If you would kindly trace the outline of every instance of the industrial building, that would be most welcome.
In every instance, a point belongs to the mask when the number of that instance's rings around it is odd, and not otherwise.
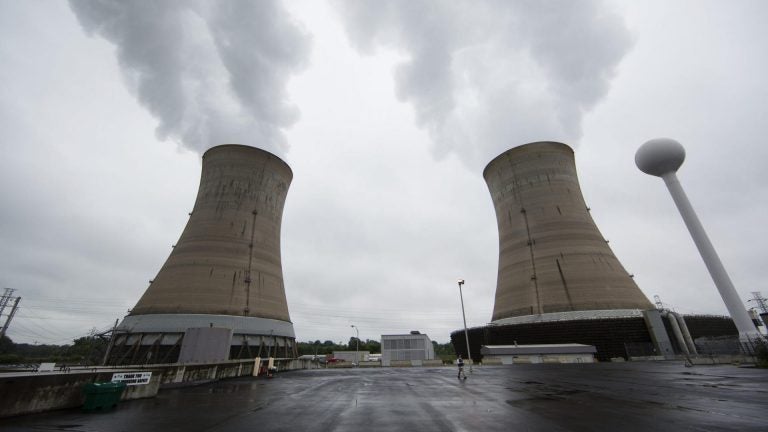
[[[214,147],[204,153],[199,191],[187,225],[167,260],[136,305],[117,327],[108,353],[107,364],[172,363],[178,361],[203,361],[263,357],[296,357],[294,329],[290,319],[284,288],[281,262],[280,239],[283,208],[293,174],[289,166],[277,156],[260,149],[242,145],[228,144]]]
[[[483,172],[495,210],[499,236],[499,254],[497,284],[491,321],[487,326],[469,329],[471,358],[480,361],[482,345],[542,344],[564,344],[575,343],[596,346],[596,358],[603,361],[618,357],[655,356],[696,353],[695,337],[722,336],[736,330],[731,321],[713,317],[710,323],[691,328],[682,316],[653,306],[618,260],[597,227],[583,198],[577,176],[573,150],[565,144],[554,142],[535,142],[510,149],[492,160]],[[450,336],[457,353],[467,356],[464,331],[455,331]]]
[[[393,361],[398,362],[407,361],[416,366],[420,366],[423,361],[434,360],[435,356],[433,344],[428,336],[417,331],[413,331],[409,334],[381,335],[381,358],[382,366],[391,366]]]

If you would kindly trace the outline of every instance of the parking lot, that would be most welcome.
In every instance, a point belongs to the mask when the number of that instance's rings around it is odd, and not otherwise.
[[[465,382],[457,380],[455,368],[394,368],[318,370],[285,372],[271,378],[240,378],[191,387],[163,390],[156,398],[124,402],[112,411],[89,413],[67,410],[0,420],[0,431],[53,430],[82,431],[302,431],[306,430],[329,431],[612,431],[692,430],[699,431],[768,431],[768,370],[730,366],[700,366],[687,368],[678,362],[651,363],[610,363],[557,365],[553,364],[477,367]]]

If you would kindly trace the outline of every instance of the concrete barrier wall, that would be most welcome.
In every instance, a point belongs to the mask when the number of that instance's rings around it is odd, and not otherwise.
[[[109,382],[116,371],[58,373],[41,373],[24,375],[0,376],[0,417],[5,417],[40,412],[56,409],[73,408],[83,405],[85,398],[82,387],[86,384],[96,382]],[[127,386],[120,400],[128,400],[156,396],[160,385],[160,374],[153,374],[147,385]]]
[[[185,364],[163,365],[150,365],[145,368],[157,370],[161,375],[161,387],[169,387],[202,383],[228,378],[253,375],[255,364],[254,360],[233,360],[207,364]],[[285,362],[278,361],[277,364],[285,369]],[[289,360],[287,363],[293,366]]]
[[[43,375],[19,377],[1,380],[0,385],[0,417],[4,417],[28,413],[39,412],[59,408],[76,407],[82,405],[84,398],[81,388],[87,383],[93,382],[92,374],[78,374],[58,375],[46,374]]]
[[[156,396],[160,388],[197,384],[227,378],[243,376],[252,376],[254,368],[254,360],[235,360],[212,364],[162,365],[147,365],[140,368],[98,368],[82,371],[42,373],[14,374],[0,375],[0,418],[40,412],[57,409],[74,408],[84,405],[85,397],[82,390],[86,383],[111,381],[113,374],[117,372],[153,372],[148,384],[127,386],[120,400],[129,400]],[[281,371],[302,366],[291,361],[278,361]]]
[[[752,356],[738,355],[719,355],[715,356],[705,356],[691,357],[690,360],[695,365],[706,365],[729,364],[753,364],[756,362],[756,358]]]

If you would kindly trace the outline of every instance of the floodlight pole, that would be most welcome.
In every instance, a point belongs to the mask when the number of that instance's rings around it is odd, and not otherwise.
[[[465,312],[464,308],[462,290],[462,286],[464,283],[464,279],[459,279],[458,282],[462,312],[463,321],[464,325],[465,338],[467,349],[467,355],[469,363],[469,370],[472,375],[472,361],[470,352],[470,348],[468,336],[468,332],[466,322]]]
[[[357,336],[356,341],[356,351],[355,366],[359,368],[359,360],[360,362],[359,355],[359,330],[355,325],[351,325],[352,328],[355,328]]]

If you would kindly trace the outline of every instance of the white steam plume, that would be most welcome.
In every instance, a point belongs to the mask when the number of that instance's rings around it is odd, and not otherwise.
[[[278,1],[229,0],[224,2],[168,0],[159,1],[83,0],[70,0],[70,6],[86,33],[100,36],[115,45],[117,57],[127,82],[139,101],[159,122],[156,132],[159,139],[172,139],[193,150],[202,151],[214,145],[224,143],[239,143],[255,145],[282,155],[288,149],[282,130],[297,121],[299,111],[287,101],[285,86],[290,76],[303,68],[309,55],[311,39],[291,18]]]
[[[417,123],[428,130],[432,138],[434,154],[439,158],[454,151],[471,166],[484,164],[506,149],[527,142],[541,140],[561,140],[575,145],[581,137],[581,118],[606,94],[618,63],[633,44],[621,18],[596,1],[420,0],[389,0],[385,1],[336,1],[335,5],[344,23],[351,42],[360,52],[370,52],[380,45],[404,52],[408,58],[398,65],[395,74],[397,97],[414,107]]]

